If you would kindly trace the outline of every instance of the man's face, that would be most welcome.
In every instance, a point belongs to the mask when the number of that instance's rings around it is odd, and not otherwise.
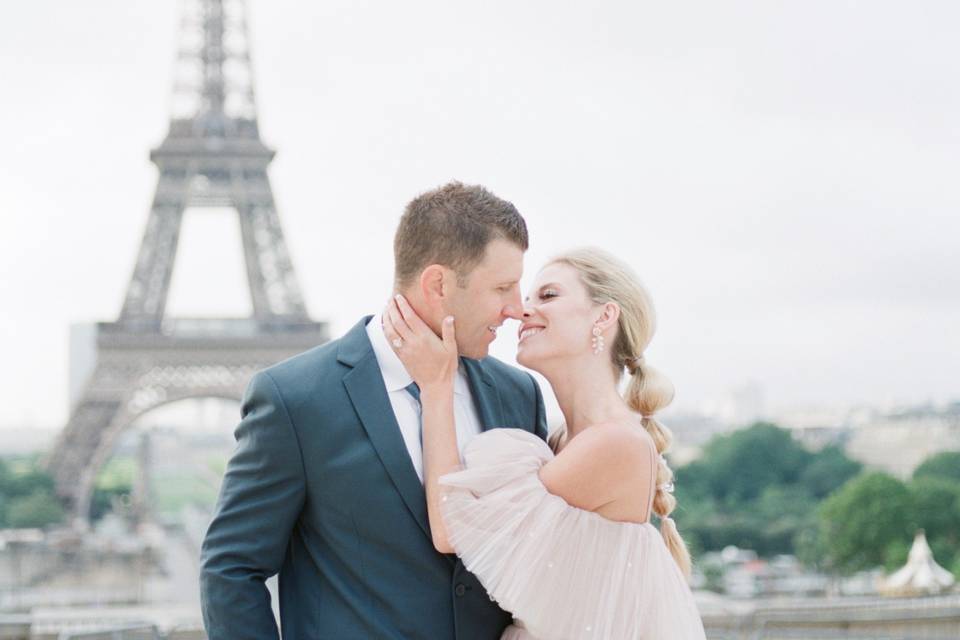
[[[467,287],[461,287],[455,284],[445,302],[444,313],[455,317],[456,338],[461,356],[477,359],[487,356],[490,345],[496,337],[496,330],[507,318],[520,319],[522,312],[522,305],[519,288],[523,267],[523,250],[512,242],[498,238],[488,243],[483,260],[467,276]]]

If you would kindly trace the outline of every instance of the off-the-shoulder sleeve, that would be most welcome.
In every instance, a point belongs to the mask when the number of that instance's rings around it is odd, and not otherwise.
[[[513,614],[533,636],[547,640],[574,638],[625,640],[655,637],[659,640],[701,640],[705,633],[688,585],[656,529],[651,524],[619,523],[570,505],[561,498],[548,492],[539,478],[539,469],[554,457],[551,449],[538,437],[521,429],[494,429],[477,436],[463,451],[464,468],[440,478],[442,513],[449,540],[469,571],[475,574],[493,599]]]

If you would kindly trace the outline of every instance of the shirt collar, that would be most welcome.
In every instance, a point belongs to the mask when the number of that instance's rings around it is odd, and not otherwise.
[[[403,390],[414,381],[388,342],[384,332],[380,315],[375,315],[368,323],[366,329],[388,392]],[[462,395],[469,395],[468,381],[462,363],[460,363],[454,382],[454,393]]]

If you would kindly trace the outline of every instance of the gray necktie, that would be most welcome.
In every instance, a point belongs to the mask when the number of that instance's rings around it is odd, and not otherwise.
[[[421,449],[423,445],[422,436],[423,438],[422,415],[422,407],[420,397],[420,389],[416,382],[412,382],[404,388],[415,400],[420,410],[419,431],[419,436],[421,447]]]

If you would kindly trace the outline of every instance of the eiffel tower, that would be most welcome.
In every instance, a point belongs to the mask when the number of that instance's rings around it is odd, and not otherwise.
[[[159,406],[187,398],[215,397],[239,400],[254,371],[328,340],[327,324],[310,320],[285,243],[266,170],[275,153],[264,144],[259,135],[243,0],[188,0],[180,31],[182,45],[178,54],[173,107],[167,136],[149,157],[159,170],[159,179],[140,248],[118,320],[75,328],[71,346],[71,374],[76,388],[68,421],[46,462],[58,491],[80,527],[87,525],[94,480],[120,435],[137,417]],[[212,319],[166,317],[165,312],[183,215],[186,208],[232,207],[239,217],[252,317]]]

